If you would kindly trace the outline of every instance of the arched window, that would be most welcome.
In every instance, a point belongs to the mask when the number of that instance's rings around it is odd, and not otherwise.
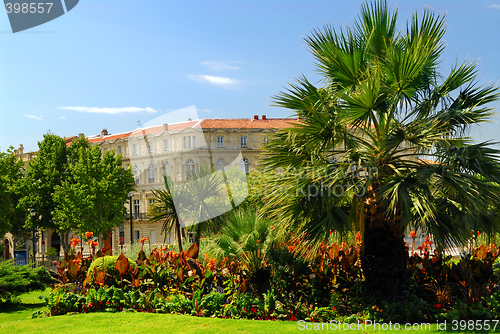
[[[240,163],[240,165],[241,171],[245,173],[246,174],[250,173],[249,172],[249,164],[248,159],[244,158],[243,158]]]
[[[190,160],[187,160],[186,165],[186,174],[189,174],[195,170],[195,163],[192,159],[188,159]]]
[[[168,161],[167,163],[166,161],[165,166],[165,176],[172,177],[171,174],[171,167]]]
[[[218,159],[216,165],[216,170],[219,171],[224,171],[225,167],[225,163],[224,159]]]
[[[139,171],[137,166],[136,164],[133,168],[133,173],[135,180],[135,184],[138,185],[139,183]]]
[[[154,183],[155,181],[155,174],[154,165],[152,164],[150,164],[148,168],[148,183]]]

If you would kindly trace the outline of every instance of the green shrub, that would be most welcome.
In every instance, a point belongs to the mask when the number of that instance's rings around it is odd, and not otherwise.
[[[106,280],[107,285],[112,285],[116,283],[120,282],[120,276],[118,271],[116,268],[116,263],[119,256],[106,256],[95,259],[91,264],[88,270],[87,275],[94,273],[94,268],[96,267],[102,271],[106,268],[106,274],[111,276],[112,280]],[[132,268],[135,268],[136,266],[135,262],[128,258],[127,259]]]
[[[36,290],[44,290],[49,284],[54,282],[53,279],[45,268],[41,267],[35,269],[30,266],[31,265],[19,266],[14,265],[13,260],[0,262],[0,304],[3,302],[8,302],[12,301],[12,298],[20,294]]]
[[[48,248],[45,254],[46,257],[54,256],[58,256],[59,254],[59,253],[55,247],[51,247],[49,248]]]

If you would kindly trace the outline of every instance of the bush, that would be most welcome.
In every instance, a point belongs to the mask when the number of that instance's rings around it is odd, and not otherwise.
[[[44,290],[49,284],[54,282],[53,279],[45,268],[41,267],[35,269],[30,266],[31,265],[19,266],[14,265],[13,260],[11,260],[0,263],[0,303],[7,302],[11,302],[13,297],[18,295],[24,293],[36,290]]]
[[[88,270],[87,275],[93,275],[95,266],[102,271],[106,268],[106,274],[111,276],[112,280],[107,280],[106,284],[111,285],[120,282],[120,275],[116,267],[116,263],[119,256],[104,256],[95,259],[90,265]],[[135,268],[136,266],[135,262],[128,258],[127,259],[132,268]]]

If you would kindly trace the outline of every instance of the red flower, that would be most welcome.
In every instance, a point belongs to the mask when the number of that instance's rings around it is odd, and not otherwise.
[[[436,303],[435,308],[439,309],[443,306],[441,304],[437,304]]]
[[[144,241],[145,243],[148,239],[147,238],[143,236],[143,237],[138,241],[144,244]]]
[[[412,231],[410,231],[409,235],[413,240],[416,236],[416,233],[413,229]]]
[[[93,232],[88,232],[90,231],[86,232],[85,233],[85,238],[88,239],[93,236]]]

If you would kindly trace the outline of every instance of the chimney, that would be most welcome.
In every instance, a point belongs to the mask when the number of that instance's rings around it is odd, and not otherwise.
[[[168,124],[164,123],[163,126],[163,131],[168,131]]]
[[[188,118],[187,121],[189,121],[189,122],[193,120],[190,118]]]
[[[80,133],[79,132],[78,137],[84,137],[84,133]]]
[[[266,115],[262,115],[262,120],[267,120],[267,119]]]
[[[258,120],[259,118],[259,116],[258,115],[254,115],[253,118],[254,120]]]
[[[109,134],[108,133],[107,129],[103,129],[101,132],[101,136],[105,136]]]
[[[20,144],[19,147],[19,151],[22,156],[24,148],[23,144]]]

